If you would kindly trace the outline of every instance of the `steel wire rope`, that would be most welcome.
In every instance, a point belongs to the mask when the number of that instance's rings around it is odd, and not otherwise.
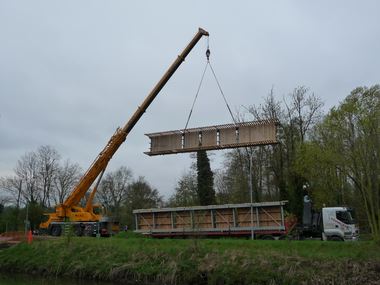
[[[202,85],[203,81],[207,68],[209,64],[209,61],[207,61],[206,65],[203,72],[196,94],[192,104],[192,106],[189,113],[187,121],[185,126],[184,131],[186,130],[192,114],[195,104],[199,94],[200,89]]]
[[[223,98],[227,108],[235,125],[237,124],[227,100],[219,82],[219,81],[211,64],[209,59],[210,55],[209,43],[209,39],[207,39],[207,48],[206,52],[207,62],[202,75],[195,97],[193,101],[192,106],[189,113],[188,118],[186,122],[185,128],[183,129],[183,133],[185,132],[187,128],[197,99],[202,85],[207,68],[209,65],[211,70],[218,87],[221,94]]]
[[[213,74],[219,89],[221,93],[228,110],[235,125],[236,125],[236,121],[233,115],[229,105],[223,91],[219,82],[217,78],[213,68],[210,62],[208,60],[210,67],[210,68]]]

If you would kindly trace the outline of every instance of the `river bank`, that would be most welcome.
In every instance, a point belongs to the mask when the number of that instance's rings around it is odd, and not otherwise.
[[[79,279],[102,280],[132,284],[302,284],[379,284],[380,266],[380,247],[372,242],[359,242],[353,243],[309,241],[259,241],[224,239],[214,240],[197,239],[193,240],[157,240],[145,238],[111,238],[107,239],[87,238],[59,238],[55,240],[35,241],[31,245],[24,243],[0,251],[0,271],[17,272],[37,275],[70,277]]]
[[[55,277],[33,276],[26,274],[18,274],[6,273],[0,272],[0,284],[3,285],[115,285],[111,282],[98,281],[90,280],[85,280],[81,279],[81,280],[69,278],[63,278],[60,276]]]

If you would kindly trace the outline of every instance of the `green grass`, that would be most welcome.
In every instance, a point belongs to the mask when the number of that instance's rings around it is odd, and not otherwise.
[[[305,280],[311,283],[358,284],[377,281],[380,270],[380,247],[373,242],[331,242],[309,241],[257,241],[233,239],[197,239],[191,240],[142,238],[138,235],[123,233],[114,238],[72,238],[69,243],[66,238],[44,241],[35,241],[32,245],[24,244],[0,251],[0,268],[4,270],[58,276],[69,276],[80,278],[121,281],[126,280],[134,280],[138,284],[148,284],[152,283],[165,284],[264,284],[272,282],[272,284],[300,284]]]

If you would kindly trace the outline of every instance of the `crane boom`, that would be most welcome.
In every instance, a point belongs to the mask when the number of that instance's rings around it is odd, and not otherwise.
[[[105,147],[100,153],[83,176],[72,192],[63,204],[57,206],[56,211],[58,216],[65,217],[66,209],[78,204],[100,173],[106,168],[108,163],[120,146],[125,140],[127,136],[155,98],[170,78],[185,59],[192,49],[203,36],[209,36],[208,32],[200,28],[191,41],[185,48],[168,69],[164,75],[154,87],[123,128],[118,128]]]

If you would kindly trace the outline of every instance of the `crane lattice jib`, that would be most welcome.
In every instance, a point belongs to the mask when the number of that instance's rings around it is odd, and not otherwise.
[[[181,64],[192,49],[203,36],[209,36],[208,32],[200,28],[199,28],[198,32],[182,52],[172,64],[160,80],[137,109],[133,115],[122,129],[118,129],[109,141],[105,148],[103,149],[83,176],[70,195],[61,206],[64,208],[69,208],[78,204],[100,173],[106,168],[109,161],[120,146],[125,140],[128,134],[132,129],[167,82]]]

